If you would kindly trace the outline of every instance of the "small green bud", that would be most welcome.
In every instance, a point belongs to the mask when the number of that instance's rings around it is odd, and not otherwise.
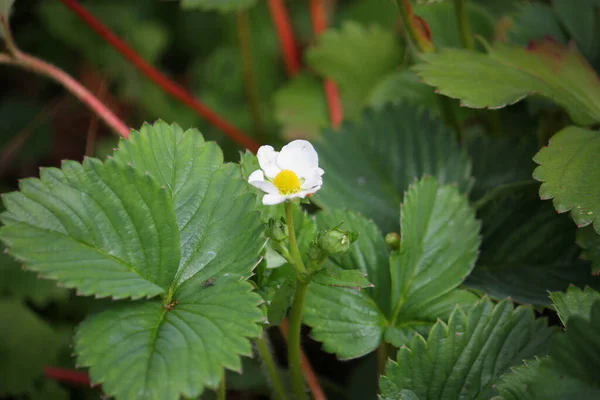
[[[338,228],[333,228],[320,237],[319,243],[321,248],[327,253],[332,254],[339,253],[343,253],[349,250],[350,246],[358,237],[358,232],[349,231],[345,231]]]
[[[267,234],[272,240],[280,242],[288,238],[289,236],[289,232],[288,227],[284,219],[277,220],[271,217],[267,225]]]
[[[310,242],[307,252],[307,255],[310,261],[316,263],[320,263],[327,257],[327,253],[322,249],[317,240]]]
[[[385,240],[387,244],[390,248],[394,250],[398,250],[400,246],[400,240],[401,238],[399,234],[395,232],[391,232],[386,235]]]

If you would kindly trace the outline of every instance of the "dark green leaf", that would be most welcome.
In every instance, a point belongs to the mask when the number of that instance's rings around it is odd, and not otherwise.
[[[570,0],[553,0],[552,2],[557,16],[568,31],[577,44],[577,46],[588,59],[593,60],[599,55],[600,40],[598,38],[600,34],[600,16],[599,11],[600,5],[600,1],[596,0],[580,0],[575,6]]]
[[[539,165],[534,171],[534,179],[543,182],[539,194],[542,199],[553,199],[554,206],[559,213],[571,211],[571,216],[579,227],[593,224],[595,230],[600,233],[600,184],[600,160],[597,156],[600,152],[600,132],[588,130],[572,126],[562,130],[553,136],[549,145],[538,152],[533,160]]]
[[[600,269],[600,236],[591,225],[577,230],[577,243],[583,250],[581,258],[592,262],[592,271],[597,273]]]
[[[434,120],[414,106],[402,105],[375,112],[368,110],[361,121],[344,125],[340,132],[327,131],[321,141],[315,144],[320,158],[320,164],[325,171],[324,184],[315,199],[327,208],[347,208],[373,219],[384,233],[397,232],[399,228],[399,207],[403,194],[411,183],[425,175],[432,175],[442,183],[457,183],[462,192],[468,190],[471,184],[470,175],[471,168],[466,154],[455,145],[452,132],[438,120]]]
[[[518,302],[539,305],[549,305],[548,291],[564,291],[571,284],[600,286],[600,278],[591,275],[589,264],[578,260],[579,250],[575,244],[575,227],[566,216],[560,216],[555,213],[550,205],[539,200],[537,196],[537,184],[533,182],[515,184],[502,186],[491,192],[478,203],[478,216],[483,222],[482,232],[483,238],[481,253],[476,267],[466,282],[470,286],[484,291],[489,295],[500,300],[509,296]]]
[[[391,360],[388,364],[386,374],[381,380],[381,395],[383,399],[397,400],[405,390],[411,390],[419,400],[436,399],[472,399],[489,398],[493,391],[492,387],[500,375],[508,371],[511,366],[518,365],[522,359],[535,355],[546,355],[549,340],[556,331],[548,327],[545,320],[535,320],[533,310],[523,307],[514,309],[511,303],[504,301],[494,307],[489,300],[483,300],[467,313],[458,308],[453,313],[447,325],[439,320],[431,330],[426,341],[422,336],[416,335],[409,346],[400,348],[397,357],[397,362]]]
[[[537,41],[549,37],[558,42],[564,44],[568,42],[567,37],[557,18],[555,13],[551,6],[540,3],[529,2],[521,4],[518,10],[512,17],[513,22],[508,28],[506,34],[507,38],[513,43],[522,46],[526,46],[532,40]]]
[[[566,292],[554,292],[550,293],[550,296],[558,314],[564,326],[567,326],[568,320],[573,316],[577,316],[589,322],[592,306],[596,300],[600,300],[600,293],[591,288],[587,287],[582,291],[582,290],[576,287],[569,287]]]

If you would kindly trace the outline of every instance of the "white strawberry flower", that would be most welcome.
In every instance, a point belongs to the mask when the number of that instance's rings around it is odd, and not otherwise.
[[[260,169],[253,172],[249,177],[248,182],[266,193],[263,197],[262,201],[264,205],[275,205],[294,198],[304,198],[315,193],[321,188],[324,171],[318,167],[318,154],[308,141],[302,140],[294,140],[282,148],[280,152],[276,152],[272,146],[261,146],[257,153]]]

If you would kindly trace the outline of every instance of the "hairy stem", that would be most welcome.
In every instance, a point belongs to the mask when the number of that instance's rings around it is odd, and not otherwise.
[[[296,288],[289,319],[288,352],[288,360],[292,383],[292,387],[296,400],[305,400],[307,397],[302,369],[301,350],[301,330],[302,314],[304,305],[304,301],[308,284],[297,279]]]
[[[220,400],[226,400],[226,373],[224,369],[223,371],[222,378],[218,388],[217,391],[217,399]]]
[[[82,384],[88,386],[92,383],[91,382],[87,374],[83,372],[76,371],[49,366],[44,368],[45,375],[47,378],[58,381],[68,383]]]
[[[275,362],[267,335],[267,331],[264,331],[262,336],[255,341],[257,351],[260,357],[263,362],[263,366],[268,377],[268,380],[272,390],[275,399],[280,400],[289,400],[288,395],[279,370]]]
[[[458,25],[462,41],[465,48],[470,49],[474,49],[475,47],[473,36],[468,15],[466,4],[466,0],[455,0],[455,8]]]
[[[298,275],[305,273],[306,271],[297,243],[294,225],[293,216],[292,203],[286,201],[284,204],[286,214],[286,218],[289,232],[289,236],[290,250],[294,263]]]
[[[237,14],[237,28],[240,45],[242,64],[242,68],[247,101],[249,108],[255,134],[260,137],[264,137],[264,131],[261,114],[259,97],[254,73],[252,56],[250,18],[247,11],[242,11]]]
[[[146,76],[168,93],[198,113],[214,126],[219,129],[236,142],[254,152],[258,149],[259,145],[256,141],[248,136],[198,100],[188,91],[170,79],[147,62],[103,24],[97,19],[75,0],[59,0],[64,4],[113,47],[118,51]]]
[[[280,43],[284,61],[287,73],[290,77],[294,76],[299,72],[301,67],[300,56],[289,16],[285,5],[284,0],[269,0],[269,8],[276,28]]]

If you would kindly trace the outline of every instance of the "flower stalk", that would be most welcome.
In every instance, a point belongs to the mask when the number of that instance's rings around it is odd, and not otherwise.
[[[471,50],[475,49],[475,45],[471,28],[468,14],[466,4],[466,0],[455,0],[455,10],[459,29],[464,47]]]
[[[264,369],[268,377],[268,380],[272,390],[275,400],[289,400],[287,392],[281,376],[274,359],[266,331],[264,331],[262,337],[255,340],[256,349],[262,361]]]

